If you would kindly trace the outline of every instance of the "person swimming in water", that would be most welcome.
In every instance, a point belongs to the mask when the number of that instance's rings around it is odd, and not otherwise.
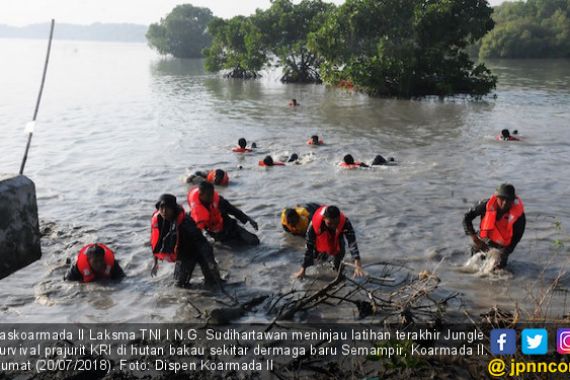
[[[227,186],[229,183],[229,177],[227,172],[221,169],[214,169],[216,170],[211,170],[207,172],[197,171],[186,179],[186,183],[198,185],[200,183],[204,180],[219,186]]]
[[[269,167],[274,166],[286,166],[285,162],[281,161],[276,161],[269,155],[268,155],[261,161],[259,161],[259,166]],[[289,163],[300,164],[299,160],[300,158],[298,154],[296,153],[292,153],[287,159],[286,157],[286,162]]]
[[[518,130],[514,130],[512,135],[511,135],[509,130],[508,129],[504,129],[500,132],[502,133],[496,137],[497,140],[502,141],[520,141],[520,139],[514,136],[513,135],[518,135]]]
[[[295,98],[292,99],[290,99],[289,104],[288,102],[289,107],[295,107],[300,106],[300,102],[299,104]]]
[[[242,137],[238,141],[238,146],[232,148],[232,151],[236,153],[245,153],[252,152],[252,148],[253,148],[255,143],[253,143],[251,148],[247,148],[247,143],[246,139]]]
[[[308,145],[312,145],[316,146],[320,145],[324,145],[324,144],[323,140],[320,140],[318,135],[312,135],[310,139],[307,142]]]
[[[280,161],[274,161],[272,157],[269,155],[262,160],[258,162],[259,166],[266,167],[281,166],[285,166],[285,163]]]
[[[365,167],[365,168],[369,167],[368,165],[364,163],[359,161],[355,161],[352,155],[348,154],[343,157],[343,161],[338,165],[341,167],[347,169],[352,169],[361,167]]]

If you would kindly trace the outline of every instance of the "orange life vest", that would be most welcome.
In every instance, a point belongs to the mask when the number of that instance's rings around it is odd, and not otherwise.
[[[281,162],[276,162],[274,161],[273,165],[266,165],[262,160],[258,162],[259,166],[265,167],[278,166],[285,166],[285,163]]]
[[[90,244],[83,247],[80,251],[77,258],[77,267],[81,274],[83,278],[83,282],[87,282],[86,283],[94,281],[98,278],[109,278],[111,274],[111,271],[114,266],[115,259],[113,251],[105,245],[100,243],[95,244]],[[95,273],[91,267],[88,260],[87,253],[86,255],[87,250],[96,245],[100,246],[105,252],[104,256],[105,268],[104,273]]]
[[[233,152],[238,153],[243,153],[252,152],[252,149],[248,148],[242,148],[238,146],[232,149]]]
[[[188,202],[190,209],[190,214],[199,229],[215,233],[221,232],[223,229],[223,218],[220,210],[219,209],[219,203],[220,197],[218,193],[214,190],[214,198],[209,207],[204,206],[199,199],[199,189],[194,187],[188,194]]]
[[[355,161],[354,164],[348,164],[344,162],[342,162],[340,163],[340,167],[348,169],[353,169],[358,168],[360,167],[362,163],[359,161]]]
[[[159,228],[159,219],[160,215],[158,210],[156,210],[153,215],[151,221],[151,246],[153,251],[153,255],[160,260],[165,260],[169,262],[175,262],[177,258],[179,241],[180,237],[179,233],[177,231],[176,239],[176,243],[173,252],[154,252],[160,242],[160,236],[161,232]],[[184,209],[180,206],[182,210],[178,214],[175,222],[177,229],[183,222],[186,215]]]
[[[327,228],[321,228],[323,221],[324,213],[326,209],[326,206],[321,206],[315,213],[312,220],[312,227],[316,235],[316,251],[319,253],[325,253],[334,256],[338,255],[341,250],[340,239],[343,232],[346,219],[345,215],[341,211],[340,216],[340,221],[333,235]]]
[[[516,137],[512,136],[510,136],[505,140],[502,135],[497,135],[496,138],[497,141],[520,141],[520,139]]]
[[[497,196],[493,195],[486,204],[486,212],[481,221],[480,228],[480,238],[486,238],[499,245],[505,247],[510,245],[513,237],[513,225],[520,217],[524,212],[524,206],[522,200],[517,196],[510,209],[497,221],[497,209],[498,207],[496,203]]]
[[[309,139],[307,142],[308,145],[320,145],[324,145],[324,141],[322,140],[318,140],[318,142],[319,143],[315,144],[314,143],[312,139]]]
[[[215,184],[216,175],[216,171],[214,170],[212,170],[208,172],[207,178],[207,182],[209,182],[213,184]],[[227,173],[227,172],[224,171],[224,175],[222,180],[220,184],[218,185],[223,186],[227,186],[229,182],[229,177]]]

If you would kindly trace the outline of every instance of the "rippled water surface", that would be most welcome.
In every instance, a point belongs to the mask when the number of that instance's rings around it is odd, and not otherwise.
[[[204,72],[201,61],[162,60],[142,44],[122,44],[55,41],[45,92],[26,172],[36,183],[40,216],[47,230],[41,260],[0,281],[0,321],[185,321],[194,317],[190,302],[206,308],[214,295],[198,289],[187,291],[170,286],[172,266],[162,265],[158,278],[150,278],[151,254],[148,246],[150,216],[159,193],[172,192],[184,200],[187,188],[181,179],[188,171],[215,168],[229,169],[232,185],[221,193],[260,223],[261,246],[234,253],[216,246],[216,255],[230,282],[246,281],[235,291],[256,293],[275,292],[303,286],[289,277],[300,266],[304,240],[283,234],[277,217],[283,207],[309,201],[338,204],[354,223],[364,265],[380,261],[403,262],[413,271],[436,270],[446,291],[460,292],[463,305],[474,315],[495,305],[512,309],[515,304],[532,313],[545,288],[568,266],[568,242],[556,226],[570,226],[569,194],[570,182],[570,61],[498,61],[489,64],[501,81],[495,98],[475,102],[463,99],[414,101],[377,99],[318,86],[280,85],[277,74],[270,73],[261,80],[247,82],[227,80]],[[474,202],[490,195],[499,182],[511,181],[526,204],[528,230],[508,265],[511,273],[501,277],[478,276],[458,268],[468,259],[461,221],[463,214]],[[24,125],[31,118],[45,52],[44,41],[0,40],[0,151],[0,172],[17,172],[25,144]],[[118,285],[83,285],[62,282],[66,258],[73,257],[84,243],[98,240],[112,245],[130,277]],[[351,153],[359,160],[370,161],[377,154],[397,157],[400,166],[345,172],[335,166],[345,153]],[[265,154],[284,155],[292,152],[313,154],[304,165],[262,169],[256,164]],[[239,158],[228,150],[242,135],[260,146],[259,154]],[[493,138],[502,128],[518,129],[525,140],[519,143],[498,143]],[[567,311],[563,294],[556,293],[549,310],[556,316]],[[322,136],[327,145],[317,149],[306,147],[305,141],[314,132]],[[288,109],[288,98],[297,98],[302,107]],[[561,286],[568,286],[570,279],[562,275]]]

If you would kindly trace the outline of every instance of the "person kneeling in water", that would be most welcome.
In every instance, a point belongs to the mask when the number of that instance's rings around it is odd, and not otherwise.
[[[362,167],[369,167],[368,165],[364,163],[359,161],[355,161],[352,155],[348,154],[343,157],[343,161],[338,165],[342,168],[348,169],[352,169]]]
[[[488,252],[490,248],[498,249],[500,255],[500,260],[494,269],[503,269],[507,264],[508,258],[522,238],[526,225],[526,219],[524,211],[524,206],[521,199],[516,195],[514,186],[510,184],[501,184],[490,198],[479,202],[464,215],[463,224],[466,235],[470,236],[473,243],[471,250],[472,255],[478,252]],[[479,234],[475,232],[472,222],[477,217],[481,217]]]
[[[228,173],[220,169],[212,170],[208,172],[197,171],[192,175],[191,175],[186,179],[186,183],[198,185],[200,183],[205,180],[215,185],[222,186],[228,186],[229,182],[229,178]]]
[[[126,276],[115,257],[114,253],[110,248],[103,244],[99,243],[85,245],[79,252],[75,263],[69,269],[64,278],[67,281],[78,281],[87,283],[103,279],[119,280]]]
[[[188,196],[188,201],[190,208],[190,214],[199,229],[205,231],[215,240],[227,244],[231,244],[259,245],[260,242],[258,237],[237,224],[236,218],[243,224],[249,223],[257,232],[258,224],[250,217],[234,206],[228,201],[216,192],[213,185],[207,182],[202,182],[199,186],[189,191]]]
[[[287,208],[282,211],[281,216],[281,223],[284,230],[294,235],[301,236],[305,236],[309,224],[315,212],[322,205],[315,203],[308,203],[304,205],[298,205],[293,208]]]
[[[345,239],[347,243],[352,257],[354,261],[354,277],[360,277],[365,275],[361,265],[359,251],[356,240],[354,230],[350,221],[336,206],[323,206],[316,210],[311,222],[308,227],[306,238],[306,249],[302,268],[293,275],[297,278],[303,278],[305,275],[306,268],[314,264],[314,260],[325,260],[332,257],[335,270],[339,269],[345,254]]]

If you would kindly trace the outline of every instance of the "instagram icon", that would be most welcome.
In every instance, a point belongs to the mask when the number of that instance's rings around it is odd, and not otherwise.
[[[570,354],[570,329],[566,328],[559,328],[557,331],[557,352],[561,354]]]

